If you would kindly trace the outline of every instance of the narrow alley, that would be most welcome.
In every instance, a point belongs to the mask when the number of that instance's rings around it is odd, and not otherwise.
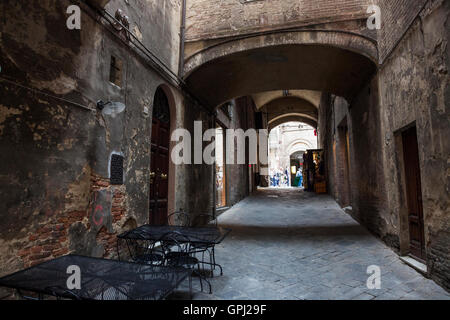
[[[276,189],[263,189],[239,203],[219,217],[219,226],[232,228],[232,233],[217,249],[217,260],[224,267],[224,275],[215,277],[211,280],[214,290],[213,294],[196,293],[194,299],[254,299],[258,300],[297,299],[313,300],[320,299],[354,299],[358,300],[375,299],[391,300],[402,299],[450,299],[450,295],[435,283],[402,262],[394,252],[367,231],[342,210],[329,195],[315,195],[296,188]],[[381,272],[381,289],[368,289],[366,283],[369,276],[366,268],[372,265],[380,266]]]
[[[96,300],[173,300],[237,300],[436,300],[450,300],[450,0],[0,0],[0,300],[55,299]],[[199,269],[216,266],[214,276]],[[223,265],[223,276],[216,265]]]

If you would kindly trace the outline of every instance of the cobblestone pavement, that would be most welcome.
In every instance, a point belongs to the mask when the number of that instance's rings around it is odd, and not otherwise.
[[[369,233],[340,208],[332,198],[326,195],[315,195],[296,189],[261,189],[254,195],[237,204],[219,217],[219,224],[234,229],[228,238],[221,244],[216,247],[216,260],[223,265],[224,276],[216,276],[210,280],[214,291],[212,295],[194,290],[194,299],[322,299],[450,299],[450,295],[434,282],[426,278],[402,262],[395,253],[379,240]],[[368,277],[367,268],[370,264],[381,267],[381,289],[369,290],[366,285]],[[198,280],[194,279],[194,289],[198,287]]]

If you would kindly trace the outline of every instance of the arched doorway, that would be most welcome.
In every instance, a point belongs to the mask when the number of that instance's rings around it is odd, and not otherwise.
[[[315,134],[315,129],[309,125],[303,122],[290,122],[290,121],[278,125],[271,130],[269,136],[269,172],[270,186],[277,187],[299,187],[299,181],[297,173],[303,173],[303,153],[309,149],[315,149],[317,146],[317,137]]]
[[[162,88],[158,88],[155,93],[152,120],[151,147],[150,180],[150,185],[149,222],[152,224],[166,224],[168,212],[169,164],[170,132],[170,112],[169,101],[167,96]]]

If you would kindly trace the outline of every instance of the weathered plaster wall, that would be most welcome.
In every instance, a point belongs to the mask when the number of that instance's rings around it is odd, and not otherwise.
[[[390,228],[392,224],[391,220],[384,215],[386,201],[385,197],[384,178],[381,138],[380,110],[378,101],[377,80],[372,80],[349,105],[344,99],[337,97],[323,98],[322,103],[328,102],[327,123],[321,122],[321,137],[322,145],[327,151],[326,157],[328,162],[327,168],[329,176],[328,181],[330,194],[334,195],[341,205],[350,202],[353,209],[352,216],[375,234],[382,238],[391,245],[398,248],[398,238]],[[345,141],[341,135],[343,117],[347,119],[346,123],[349,133],[350,155],[350,181],[345,181],[343,173],[344,165],[343,149]],[[346,199],[344,185],[349,182],[351,190],[351,199]]]
[[[350,160],[351,164],[351,189],[352,197],[351,202],[354,209],[354,217],[389,244],[395,248],[399,247],[398,237],[392,229],[396,226],[395,216],[389,216],[385,215],[386,190],[384,184],[384,177],[382,151],[382,138],[380,114],[377,83],[376,78],[372,83],[365,88],[352,103],[349,116],[351,144],[350,148],[351,152]]]
[[[450,229],[449,192],[450,188],[449,163],[450,146],[448,137],[450,133],[450,116],[448,108],[450,99],[449,82],[449,25],[450,3],[446,1],[430,1],[426,9],[415,22],[397,47],[381,67],[377,75],[348,106],[347,121],[350,134],[350,175],[352,215],[369,229],[402,255],[408,253],[408,231],[402,160],[401,131],[413,123],[417,127],[421,175],[427,261],[428,271],[431,277],[446,288],[450,288],[450,261],[449,257]],[[338,126],[342,115],[339,109],[347,107],[345,101],[324,96],[321,103],[319,122],[320,140],[327,153],[330,192],[339,200],[339,189],[343,182],[340,174]]]
[[[186,164],[182,165],[183,175],[178,178],[186,183],[179,191],[185,194],[185,204],[177,206],[190,214],[192,220],[199,214],[212,214],[214,206],[215,180],[213,173],[213,166],[204,164],[194,164],[194,156],[193,141],[192,139],[191,164]],[[224,129],[233,129],[242,128],[244,131],[255,126],[254,115],[255,107],[250,97],[242,97],[230,102],[231,109],[230,116],[218,109],[216,119]],[[249,193],[248,165],[230,164],[226,164],[226,194],[227,206],[232,206],[247,196]],[[191,132],[194,132],[194,121],[202,121],[202,126],[203,132],[217,125],[212,123],[212,116],[201,109],[190,103],[186,103],[186,112],[184,116],[184,128]],[[211,142],[203,142],[204,149]]]
[[[135,0],[131,1],[115,0],[111,0],[104,8],[113,15],[119,9],[130,18],[130,29],[136,37],[160,59],[176,73],[178,72],[180,42],[181,8],[181,0]]]
[[[386,170],[385,175],[390,215],[395,216],[397,221],[403,217],[405,200],[401,180],[402,173],[399,169],[401,158],[399,141],[395,134],[408,125],[415,122],[417,129],[420,161],[427,261],[430,274],[435,280],[450,289],[450,177],[449,172],[450,156],[450,78],[448,73],[450,68],[450,3],[446,1],[430,1],[427,7],[379,72],[380,104],[383,110],[381,120],[383,128],[381,137],[385,148],[383,153]],[[404,238],[404,233],[399,234]]]
[[[191,153],[191,164],[184,164],[184,177],[179,177],[185,181],[186,202],[183,209],[191,215],[191,221],[193,221],[194,217],[199,214],[212,214],[213,206],[213,196],[214,192],[213,187],[213,166],[204,164],[194,164],[194,134],[191,135],[191,144],[192,148]],[[194,121],[202,121],[202,126],[203,132],[212,127],[212,116],[194,105],[195,104],[187,104],[184,122],[184,126],[189,132],[194,133]],[[204,147],[210,143],[204,142],[202,147]]]
[[[348,153],[346,149],[346,135],[345,128],[348,130],[349,125],[347,120],[348,108],[348,104],[346,100],[340,97],[324,93],[321,99],[321,106],[328,106],[320,108],[318,136],[319,136],[320,148],[325,148],[326,158],[327,181],[328,193],[333,196],[339,204],[343,207],[347,206],[351,204],[350,193],[350,183],[349,174],[350,164],[348,160]],[[348,167],[346,163],[349,163]]]
[[[227,205],[232,206],[244,198],[249,195],[249,176],[249,165],[229,164],[226,165],[227,183]],[[232,112],[233,116],[228,129],[237,129],[241,128],[245,131],[250,128],[254,128],[255,124],[254,113],[256,109],[252,99],[249,97],[242,97],[235,100],[235,103],[232,104]],[[248,141],[246,144],[246,159],[248,159]],[[236,147],[235,149],[235,156],[236,154]]]
[[[1,71],[0,76],[22,86],[0,80],[0,183],[0,245],[0,275],[70,252],[98,256],[114,256],[115,235],[123,230],[148,221],[149,152],[153,96],[157,87],[164,82],[162,78],[103,26],[98,23],[82,10],[81,30],[66,29],[66,1],[41,1],[2,1],[0,5],[0,61]],[[140,24],[144,43],[157,49],[161,58],[171,65],[176,65],[178,44],[175,38],[177,20],[171,25],[171,16],[180,1],[141,1],[139,6],[127,9],[131,24]],[[109,182],[108,163],[111,151],[121,152],[124,156],[124,186],[111,186]],[[95,110],[95,102],[100,99],[121,102],[127,107],[116,119]],[[111,55],[123,60],[123,80],[121,88],[108,82]],[[112,208],[100,217],[96,216],[93,207],[97,190],[105,194],[106,206]],[[184,113],[184,97],[174,90],[177,117]],[[178,192],[174,200],[175,206],[185,206],[184,192]],[[126,6],[124,1],[114,0],[107,5],[107,10]],[[176,182],[176,188],[181,189],[185,180]],[[151,3],[153,12],[143,5]],[[76,103],[92,109],[87,111]],[[182,167],[175,174],[184,173]]]
[[[247,96],[232,100],[229,104],[230,106],[229,114],[227,115],[219,109],[217,119],[220,124],[226,129],[242,129],[245,131],[250,128],[255,128],[255,120],[254,113],[256,109],[252,98]],[[249,194],[249,183],[253,183],[249,179],[249,165],[231,164],[226,164],[226,184],[227,206],[231,206],[237,203]],[[246,159],[248,159],[248,142],[247,144]],[[236,156],[237,149],[235,144],[235,156]]]

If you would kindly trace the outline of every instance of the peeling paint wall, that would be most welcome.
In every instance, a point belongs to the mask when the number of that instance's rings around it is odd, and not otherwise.
[[[396,222],[402,218],[403,213],[402,208],[405,201],[399,168],[401,159],[398,151],[400,147],[396,138],[396,133],[415,121],[417,129],[422,189],[427,265],[432,278],[445,287],[450,289],[450,166],[450,109],[450,52],[450,3],[446,1],[430,1],[391,57],[387,60],[379,73],[380,103],[383,111],[381,120],[383,132],[381,138],[384,149],[385,177],[390,213]],[[394,227],[399,233],[400,240],[405,242],[403,231],[398,224]]]
[[[160,59],[176,73],[178,72],[179,53],[180,43],[181,8],[182,4],[182,0],[135,0],[131,1],[117,0],[112,0],[104,7],[107,11],[113,14],[119,9],[130,18],[130,29],[136,37]]]
[[[250,169],[248,165],[231,164],[227,164],[225,169],[226,171],[227,199],[227,206],[231,206],[237,203],[247,196],[249,195],[249,183],[253,182],[249,180],[249,171]],[[231,104],[231,112],[232,116],[228,125],[227,126],[228,129],[237,129],[241,128],[245,131],[250,128],[255,128],[255,123],[254,112],[256,108],[251,97],[241,97],[234,100]],[[248,160],[248,142],[246,152],[247,158]],[[236,154],[236,147],[235,149],[235,156]]]
[[[214,205],[215,179],[212,166],[204,164],[200,165],[191,164],[189,165],[183,165],[183,176],[179,177],[180,181],[185,181],[185,202],[181,207],[191,215],[191,221],[199,214],[212,214]],[[254,116],[255,107],[251,97],[241,97],[230,102],[231,108],[231,117],[227,116],[218,108],[216,120],[226,129],[236,129],[241,128],[245,130],[255,127]],[[226,171],[226,181],[227,207],[233,206],[244,198],[249,195],[249,178],[248,165],[227,164],[225,169]],[[212,121],[211,115],[187,103],[186,108],[190,111],[185,114],[185,128],[194,133],[193,125],[195,121],[202,121],[203,131],[216,126]],[[210,142],[203,142],[203,148],[207,146]]]
[[[407,254],[409,250],[409,236],[402,160],[401,131],[413,124],[417,127],[422,188],[425,240],[428,272],[431,278],[446,288],[450,289],[450,209],[450,177],[449,173],[450,137],[450,78],[448,72],[450,65],[449,45],[450,3],[446,1],[430,1],[427,6],[371,82],[349,103],[342,99],[323,95],[321,103],[319,121],[320,140],[327,153],[329,191],[339,202],[344,178],[339,172],[342,165],[339,161],[339,124],[343,117],[347,117],[350,136],[350,175],[352,215],[370,230],[400,254]]]
[[[6,1],[0,2],[0,67],[0,124],[0,220],[0,274],[4,274],[71,252],[88,255],[108,257],[115,255],[116,235],[123,230],[148,222],[148,211],[151,117],[154,92],[165,81],[101,23],[95,22],[90,11],[81,10],[81,30],[67,30],[66,25],[68,1],[45,0],[41,1]],[[105,8],[112,14],[120,7],[129,17],[130,25],[139,38],[175,71],[178,64],[180,1],[138,1],[132,6],[118,0],[111,0]],[[112,151],[124,155],[124,185],[110,185],[108,165]],[[117,117],[96,111],[96,100],[124,103],[126,109]],[[123,61],[121,87],[109,82],[111,55]],[[106,222],[96,226],[96,196],[100,194],[110,195],[101,201],[105,210],[101,217]],[[177,117],[184,113],[183,94],[172,88],[176,97]],[[174,199],[175,205],[183,205],[183,196]],[[177,184],[178,190],[184,186],[182,181]]]

